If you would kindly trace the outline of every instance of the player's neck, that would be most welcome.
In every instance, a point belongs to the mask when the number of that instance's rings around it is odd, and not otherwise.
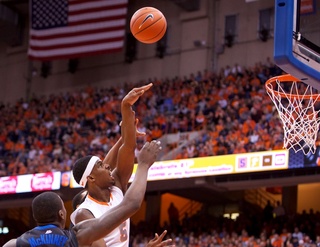
[[[110,190],[108,189],[96,189],[98,190],[89,191],[89,198],[96,200],[94,201],[102,202],[106,202],[106,203],[110,202],[111,194]]]

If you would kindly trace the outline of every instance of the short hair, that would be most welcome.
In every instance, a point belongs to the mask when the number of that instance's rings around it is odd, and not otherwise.
[[[59,210],[63,209],[62,208],[62,204],[61,199],[56,193],[52,192],[44,192],[34,198],[32,202],[32,208],[33,216],[34,220],[38,223],[49,223],[54,222],[58,220]]]
[[[79,184],[84,172],[85,172],[87,166],[92,156],[93,155],[89,155],[84,157],[83,157],[77,160],[76,161],[74,164],[72,172],[73,172],[73,176],[76,182]]]
[[[80,192],[76,194],[73,198],[72,203],[73,210],[76,210],[78,206],[79,205],[84,201],[88,193],[88,191],[86,190],[81,190]]]

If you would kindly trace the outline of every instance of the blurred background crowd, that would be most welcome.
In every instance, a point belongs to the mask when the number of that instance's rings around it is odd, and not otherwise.
[[[121,120],[120,103],[125,94],[134,87],[151,82],[155,85],[135,104],[134,109],[139,120],[138,129],[147,133],[146,137],[137,139],[137,152],[146,140],[158,139],[167,134],[199,131],[198,136],[166,159],[177,159],[270,150],[282,148],[283,138],[282,124],[271,100],[265,91],[264,84],[267,79],[283,72],[268,59],[264,62],[256,63],[254,67],[246,68],[237,64],[224,68],[217,74],[205,71],[180,78],[178,77],[159,80],[155,78],[135,83],[126,83],[120,86],[101,88],[88,87],[81,90],[45,96],[34,96],[27,101],[22,99],[11,105],[2,103],[0,107],[1,114],[0,131],[0,176],[5,176],[54,171],[63,171],[70,170],[74,161],[86,154],[94,154],[103,157],[118,139],[120,135],[120,129],[119,124]],[[164,155],[177,148],[177,143],[169,143],[164,148]]]
[[[320,212],[314,212],[312,208],[308,212],[304,210],[301,214],[296,213],[292,214],[287,214],[279,201],[274,205],[268,203],[263,209],[245,205],[242,206],[242,212],[236,219],[232,219],[221,216],[217,217],[208,214],[205,208],[201,209],[195,214],[189,217],[187,213],[182,219],[171,220],[162,227],[152,227],[151,223],[142,222],[132,226],[131,233],[131,247],[137,247],[146,246],[147,242],[154,237],[154,232],[161,233],[164,229],[168,230],[167,238],[172,238],[174,243],[178,247],[277,247],[313,247],[320,246]]]

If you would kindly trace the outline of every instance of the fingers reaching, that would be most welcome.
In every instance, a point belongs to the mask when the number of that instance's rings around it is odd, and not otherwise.
[[[153,85],[153,83],[150,83],[146,85],[138,88],[134,88],[133,90],[141,91],[145,91],[144,92],[150,89]]]
[[[155,237],[151,240],[148,242],[147,247],[164,247],[164,246],[168,247],[175,246],[172,242],[172,239],[167,239],[163,241],[162,241],[167,232],[165,229],[160,236],[156,233],[155,232]]]
[[[150,146],[150,148],[157,150],[161,150],[162,149],[161,144],[161,142],[156,140],[152,140],[154,141],[151,141]]]
[[[146,85],[141,87],[135,88],[134,88],[124,97],[123,102],[126,102],[132,105],[139,99],[139,97],[145,93],[145,91],[149,90],[152,86],[154,84],[150,83]]]
[[[150,84],[141,87],[135,88],[134,88],[130,91],[133,92],[135,94],[137,95],[135,96],[139,96],[139,97],[144,94],[144,92],[150,89],[153,85],[152,83],[148,83]]]

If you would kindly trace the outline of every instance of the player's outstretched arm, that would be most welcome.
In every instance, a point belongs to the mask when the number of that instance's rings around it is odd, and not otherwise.
[[[126,193],[122,202],[117,206],[111,209],[100,217],[83,221],[75,225],[73,229],[74,229],[78,239],[79,245],[89,245],[93,242],[104,237],[128,218],[130,218],[140,207],[145,194],[147,182],[148,170],[155,161],[158,154],[161,148],[159,141],[153,141],[149,143],[145,143],[138,156],[138,166],[134,180]]]
[[[120,148],[123,143],[122,140],[122,135],[118,140],[112,147],[106,155],[103,161],[104,164],[109,164],[112,171],[116,166],[117,164],[118,152]]]
[[[106,155],[103,161],[104,164],[109,164],[112,171],[113,170],[115,169],[117,165],[118,151],[122,144],[122,138],[121,136],[118,140],[112,147]],[[146,133],[145,132],[141,132],[138,130],[138,126],[139,120],[137,119],[135,120],[136,130],[136,137],[142,137],[146,135]],[[120,127],[122,124],[122,122],[120,122]]]
[[[124,193],[127,189],[127,185],[132,173],[135,158],[136,138],[136,122],[135,113],[132,108],[133,104],[148,90],[152,87],[153,83],[148,83],[150,84],[144,86],[132,89],[123,99],[121,105],[122,122],[121,125],[122,144],[119,150],[117,160],[117,165],[112,174],[115,178],[117,187],[118,186]]]

